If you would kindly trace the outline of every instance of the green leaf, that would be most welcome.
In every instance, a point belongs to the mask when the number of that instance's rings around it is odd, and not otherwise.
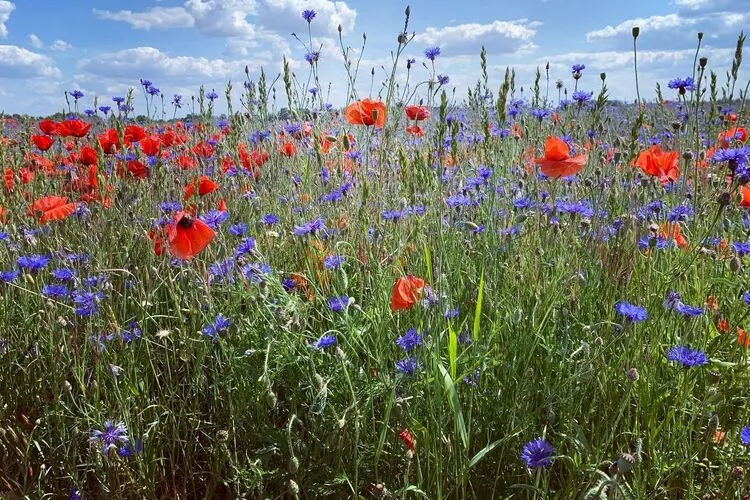
[[[448,348],[449,358],[450,372],[452,380],[456,380],[457,362],[456,364],[457,354],[457,336],[450,323],[448,324],[449,331],[449,339]]]
[[[448,372],[442,364],[438,365],[443,378],[443,384],[448,396],[448,402],[452,412],[453,412],[457,431],[461,439],[464,449],[468,449],[468,435],[458,395],[453,380]]]
[[[475,341],[478,340],[481,320],[481,314],[483,299],[484,277],[484,272],[483,270],[480,279],[479,288],[475,307],[473,327],[472,336]]]

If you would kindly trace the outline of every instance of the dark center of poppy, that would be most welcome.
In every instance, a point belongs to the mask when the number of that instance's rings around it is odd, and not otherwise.
[[[177,225],[184,228],[188,228],[192,227],[194,220],[192,216],[186,214],[182,216],[182,218],[178,221]]]

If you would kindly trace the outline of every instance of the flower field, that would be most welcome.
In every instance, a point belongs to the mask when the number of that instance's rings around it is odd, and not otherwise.
[[[407,9],[405,29],[394,43],[392,76],[366,95],[356,92],[357,59],[342,48],[349,77],[346,105],[329,106],[318,75],[319,53],[309,44],[309,76],[286,71],[243,80],[241,102],[233,102],[231,84],[223,95],[201,88],[195,99],[165,98],[155,84],[133,74],[135,86],[128,95],[96,98],[74,89],[65,94],[65,114],[0,121],[0,484],[0,495],[19,498],[740,498],[750,496],[750,278],[750,204],[747,85],[739,79],[744,35],[726,78],[701,55],[699,36],[695,65],[670,82],[639,82],[657,90],[656,101],[617,102],[609,95],[606,78],[577,63],[557,84],[542,67],[532,88],[518,88],[511,68],[499,82],[487,78],[485,51],[477,60],[477,85],[464,96],[451,95],[437,46],[410,58]],[[301,24],[315,23],[315,11],[304,11]],[[430,75],[421,81],[415,67],[423,62]],[[224,99],[229,112],[220,116],[214,109]]]

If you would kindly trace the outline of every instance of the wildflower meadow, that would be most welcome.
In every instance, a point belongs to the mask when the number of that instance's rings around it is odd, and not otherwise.
[[[42,117],[2,117],[0,209],[0,496],[7,498],[217,498],[608,498],[747,498],[750,493],[750,279],[750,146],[748,142],[748,83],[740,78],[745,36],[740,32],[731,68],[713,67],[697,33],[694,63],[668,82],[638,81],[638,26],[632,29],[636,99],[629,103],[609,94],[607,76],[581,61],[559,76],[540,65],[532,86],[521,88],[510,66],[499,80],[488,77],[486,50],[476,55],[476,85],[460,96],[450,86],[451,67],[441,67],[441,47],[413,50],[408,7],[381,82],[339,32],[346,104],[327,105],[330,86],[317,72],[326,61],[309,36],[298,35],[307,49],[305,71],[246,71],[222,89],[197,88],[193,97],[174,94],[137,74],[127,95],[96,96],[71,88],[59,99],[65,111]],[[300,34],[316,22],[316,11],[306,9],[299,17]],[[365,94],[356,80],[373,80]]]

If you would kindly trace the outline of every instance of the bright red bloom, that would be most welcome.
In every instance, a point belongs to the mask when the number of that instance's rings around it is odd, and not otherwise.
[[[741,194],[740,206],[746,208],[750,208],[750,187],[746,185],[740,185],[740,196]]]
[[[408,119],[417,121],[421,121],[425,120],[431,116],[431,112],[427,107],[414,105],[410,105],[405,107],[405,113]]]
[[[49,221],[64,219],[74,213],[77,208],[77,203],[68,203],[68,199],[64,197],[54,196],[47,196],[34,201],[29,211],[33,215],[38,218],[40,223],[44,224]]]
[[[536,158],[534,162],[539,165],[542,172],[545,176],[556,178],[572,176],[579,172],[585,165],[587,161],[587,157],[583,154],[572,157],[570,156],[571,148],[566,142],[557,137],[549,136],[546,140],[544,157]]]
[[[160,140],[158,136],[149,136],[140,140],[140,144],[141,150],[145,155],[150,156],[157,156],[160,146]]]
[[[64,137],[71,137],[81,138],[86,136],[93,124],[76,119],[71,120],[67,120],[58,124],[57,129],[58,134]]]
[[[718,140],[722,148],[726,149],[730,147],[735,141],[743,144],[747,141],[748,135],[747,129],[743,127],[735,127],[722,132],[718,135]]]
[[[197,156],[204,158],[208,158],[212,156],[215,152],[215,148],[210,144],[206,142],[201,142],[192,147],[192,152]]]
[[[34,144],[39,150],[43,151],[47,151],[55,143],[55,139],[47,135],[35,135],[31,137]]]
[[[120,150],[119,137],[116,129],[108,129],[105,133],[101,134],[97,137],[99,143],[105,154],[113,154]]]
[[[409,451],[414,452],[416,448],[416,441],[413,436],[410,432],[408,428],[404,428],[399,434],[399,436],[402,440],[404,444]]]
[[[218,184],[206,176],[201,176],[198,180],[197,185],[197,189],[199,196],[203,196],[208,194],[216,190],[219,186]],[[185,195],[184,198],[186,200],[193,196],[196,191],[196,182],[187,185],[184,190]]]
[[[124,129],[124,142],[126,146],[130,146],[134,143],[139,142],[147,136],[147,132],[144,128],[133,124],[129,124]]]
[[[392,290],[390,307],[392,311],[405,310],[409,309],[417,303],[421,298],[425,284],[424,280],[411,275],[398,278],[394,284]]]
[[[208,225],[186,213],[181,211],[176,214],[175,217],[167,227],[168,247],[171,254],[176,257],[183,260],[192,258],[201,252],[215,237],[215,233]]]
[[[146,165],[141,162],[137,160],[131,160],[127,162],[126,170],[136,178],[141,179],[147,178],[148,174],[148,169]]]
[[[80,163],[88,166],[97,165],[99,160],[97,151],[89,146],[85,146],[81,148],[78,157],[79,164]]]
[[[415,137],[423,137],[425,133],[423,128],[417,125],[412,126],[406,127],[405,131],[409,134]]]
[[[9,192],[13,190],[15,183],[15,179],[14,174],[12,169],[6,168],[4,171],[4,181],[5,189]]]
[[[294,143],[290,142],[284,142],[280,147],[280,154],[283,156],[289,157],[293,156],[296,152],[296,148]]]
[[[679,177],[678,151],[667,152],[663,151],[658,145],[653,145],[648,150],[641,152],[632,164],[640,169],[645,173],[651,176],[658,177],[663,184],[665,184],[670,181],[676,181]]]
[[[347,122],[354,125],[364,125],[369,126],[373,125],[377,128],[382,128],[386,120],[387,111],[384,103],[380,101],[376,101],[366,98],[352,103],[346,108],[344,116]]]
[[[57,133],[58,124],[52,120],[48,119],[39,121],[39,127],[41,131],[45,134],[50,135],[56,135]]]

